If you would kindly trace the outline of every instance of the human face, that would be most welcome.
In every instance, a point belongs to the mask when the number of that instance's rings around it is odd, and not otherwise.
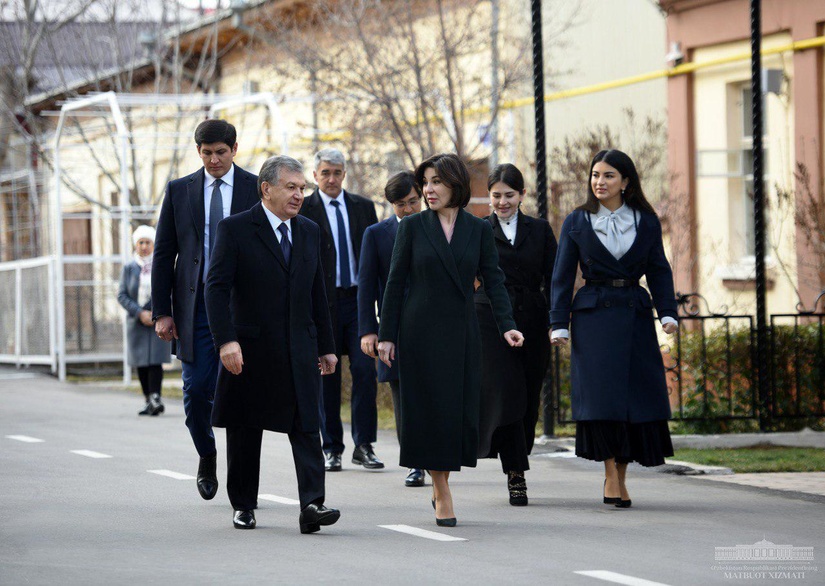
[[[419,212],[421,208],[421,197],[415,189],[413,188],[407,196],[394,202],[392,205],[396,216],[400,219]]]
[[[337,165],[322,161],[313,173],[314,180],[322,192],[331,197],[335,198],[342,192],[342,186],[346,173],[343,165]]]
[[[221,142],[215,143],[204,143],[197,147],[198,152],[202,160],[205,169],[213,178],[220,178],[227,174],[231,168],[237,149],[237,142],[231,148],[228,144]]]
[[[277,184],[273,185],[265,181],[261,183],[262,199],[263,205],[283,221],[293,218],[297,215],[303,202],[306,185],[306,180],[301,172],[284,170],[280,174]]]
[[[515,214],[525,195],[526,189],[519,192],[508,185],[504,182],[500,181],[491,186],[489,193],[490,200],[490,204],[499,219],[506,220],[510,218]]]
[[[423,193],[428,205],[430,209],[437,212],[446,208],[452,197],[452,189],[442,181],[434,167],[428,167],[424,173],[424,178]]]
[[[137,255],[142,257],[146,257],[152,254],[153,250],[154,244],[152,240],[148,238],[140,238],[137,242],[135,246],[135,251]]]
[[[603,161],[599,161],[593,167],[590,178],[591,184],[591,189],[601,204],[612,211],[614,211],[622,206],[622,190],[627,187],[629,180],[622,177],[618,170]]]

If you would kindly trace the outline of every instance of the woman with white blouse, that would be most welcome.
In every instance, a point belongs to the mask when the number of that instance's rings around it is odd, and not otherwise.
[[[664,253],[660,221],[644,195],[634,163],[625,153],[617,150],[602,150],[592,160],[586,201],[566,218],[561,231],[552,281],[551,343],[556,346],[571,343],[571,397],[573,417],[576,422],[576,453],[579,457],[604,462],[603,502],[621,508],[631,507],[631,500],[626,484],[627,464],[634,460],[645,467],[664,464],[664,458],[673,455],[667,420],[671,417],[663,363],[656,334],[653,311],[655,307],[665,333],[672,335],[678,328],[672,271]],[[576,273],[580,266],[586,284],[573,296]],[[638,283],[643,276],[647,279],[647,290]]]

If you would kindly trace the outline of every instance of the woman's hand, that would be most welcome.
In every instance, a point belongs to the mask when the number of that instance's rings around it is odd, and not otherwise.
[[[377,334],[367,334],[361,337],[360,342],[361,351],[366,355],[372,358],[378,357],[376,351],[378,343],[378,338]]]
[[[382,341],[378,343],[378,356],[381,361],[389,367],[391,367],[392,363],[395,359],[395,343],[388,341]]]
[[[148,310],[141,310],[138,316],[140,321],[142,325],[149,327],[153,327],[154,325],[152,318],[152,312]]]
[[[673,334],[677,332],[678,328],[678,323],[669,322],[662,325],[662,327],[663,331],[667,334]]]
[[[509,331],[505,332],[503,336],[506,342],[512,347],[522,347],[524,340],[524,335],[519,331],[514,329]]]

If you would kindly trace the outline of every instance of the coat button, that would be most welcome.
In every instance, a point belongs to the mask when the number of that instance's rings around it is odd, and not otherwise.
[[[634,307],[634,302],[632,301],[629,302],[629,307],[632,307],[630,308]]]
[[[194,259],[194,264],[198,265],[197,264],[199,263],[199,259],[197,258]]]
[[[195,292],[195,288],[190,286],[190,292],[194,293]]]
[[[522,309],[523,311],[523,305],[519,305],[517,308],[517,310],[521,311]]]
[[[605,307],[611,307],[611,303],[610,301],[606,301],[604,304]]]
[[[593,264],[593,260],[591,258],[588,258],[584,260],[587,265],[591,265]]]
[[[326,247],[326,249],[329,249],[327,250],[331,249],[331,244],[328,243]]]

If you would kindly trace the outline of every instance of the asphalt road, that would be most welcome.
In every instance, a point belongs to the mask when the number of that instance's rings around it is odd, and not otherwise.
[[[825,583],[825,498],[710,482],[631,467],[629,485],[634,507],[625,511],[601,504],[602,465],[573,458],[534,455],[527,477],[530,506],[521,508],[508,505],[505,477],[496,461],[485,461],[452,477],[458,527],[451,529],[436,527],[428,488],[404,488],[394,433],[382,432],[375,448],[388,467],[375,473],[354,467],[345,456],[343,472],[327,474],[327,505],[342,509],[341,521],[312,535],[299,534],[296,480],[287,437],[277,434],[264,434],[261,495],[255,531],[235,531],[226,494],[224,433],[218,429],[220,494],[212,501],[201,501],[195,486],[197,459],[185,426],[181,401],[171,400],[160,418],[137,417],[142,399],[124,391],[61,384],[49,377],[0,371],[0,584],[301,584],[322,582],[372,584],[608,584],[651,585]],[[751,545],[764,539],[775,544],[813,548],[814,561],[806,563],[732,564],[715,560],[716,548]]]

